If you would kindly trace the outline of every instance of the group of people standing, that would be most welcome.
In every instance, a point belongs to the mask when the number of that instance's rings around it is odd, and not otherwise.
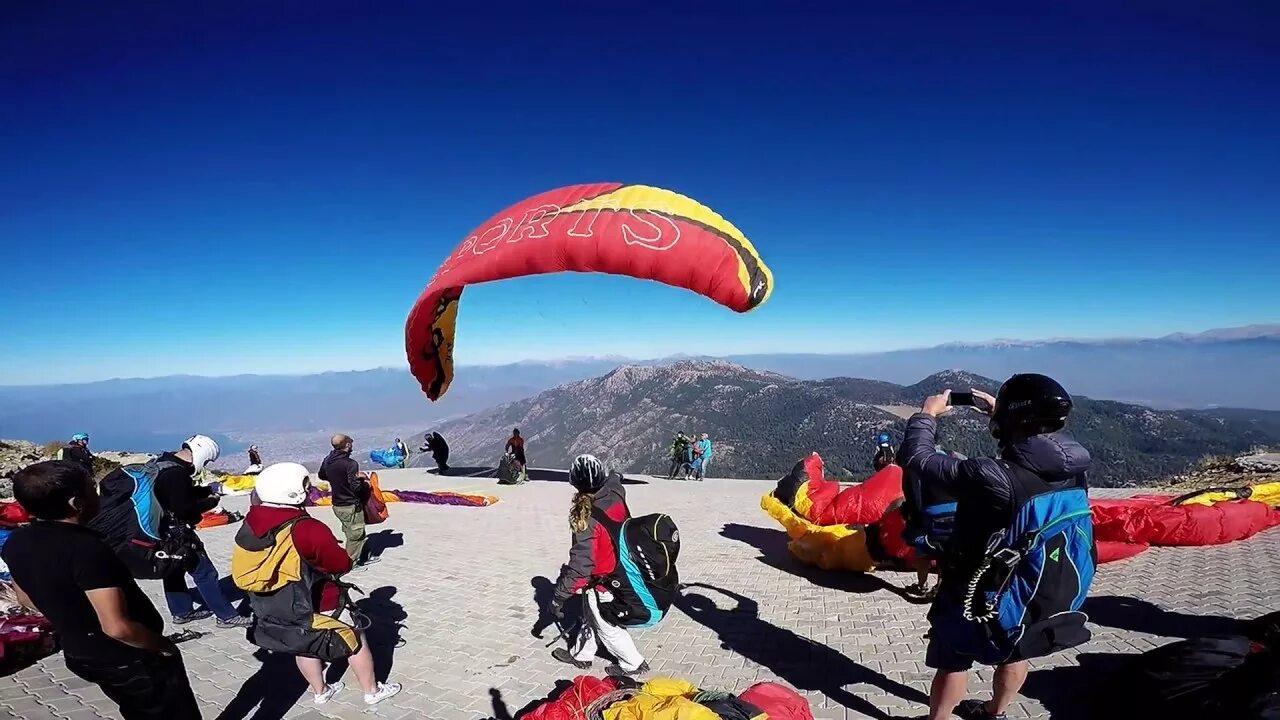
[[[668,478],[686,480],[695,479],[700,481],[705,478],[713,453],[713,445],[707,433],[702,433],[695,437],[679,431],[673,440],[671,446],[671,463]]]
[[[345,550],[325,525],[304,511],[311,479],[305,466],[283,462],[264,468],[257,478],[254,501],[235,540],[231,576],[248,597],[253,616],[242,615],[224,596],[218,584],[219,575],[193,528],[203,514],[219,502],[219,484],[198,482],[206,467],[219,457],[218,443],[206,435],[193,435],[176,451],[112,471],[97,482],[78,452],[28,466],[14,475],[14,496],[33,521],[13,532],[2,550],[20,603],[43,614],[57,631],[68,670],[101,688],[126,720],[193,720],[201,717],[175,637],[163,636],[164,621],[137,581],[160,579],[173,624],[179,626],[215,616],[217,629],[253,629],[249,639],[262,648],[293,655],[318,704],[326,703],[345,686],[323,682],[323,661],[347,659],[369,705],[398,694],[400,685],[375,681],[371,652],[361,638],[359,621],[336,578],[372,560],[363,556],[363,523],[354,521],[348,508],[368,492],[368,480],[350,457],[353,442],[345,435],[335,436],[321,472],[334,489],[334,507],[348,540]],[[185,577],[192,576],[204,608],[197,609]],[[78,437],[71,445],[88,448]]]

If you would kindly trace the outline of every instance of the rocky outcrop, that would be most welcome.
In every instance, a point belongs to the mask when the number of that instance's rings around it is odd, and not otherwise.
[[[44,459],[42,449],[34,444],[29,442],[17,440],[0,440],[0,499],[9,499],[13,497],[11,476],[22,468]]]
[[[1241,457],[1235,459],[1235,464],[1242,472],[1263,473],[1280,473],[1280,453],[1260,453]]]
[[[38,446],[28,441],[0,439],[0,499],[9,499],[13,498],[12,485],[12,476],[26,466],[55,457],[54,448],[49,446]],[[94,454],[94,477],[100,479],[112,470],[126,464],[144,462],[151,456],[144,454],[109,451]]]

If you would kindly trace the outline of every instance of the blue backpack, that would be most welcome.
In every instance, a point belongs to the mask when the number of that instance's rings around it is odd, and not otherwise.
[[[990,644],[983,660],[996,665],[1013,657],[1038,657],[1082,644],[1090,638],[1081,609],[1096,571],[1096,556],[1091,513],[1084,476],[1062,483],[1050,483],[1026,469],[1000,460],[1001,466],[1013,481],[1015,514],[1009,527],[991,537],[984,559],[967,587],[962,612],[964,620],[981,625]]]
[[[124,466],[108,474],[100,483],[101,509],[88,526],[99,532],[129,569],[134,577],[140,579],[158,579],[190,571],[198,562],[202,546],[193,529],[165,513],[157,500],[154,489],[157,477],[162,470],[177,465],[171,462],[153,459],[145,463]]]

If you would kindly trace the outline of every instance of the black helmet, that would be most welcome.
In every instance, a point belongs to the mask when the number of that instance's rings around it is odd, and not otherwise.
[[[578,455],[572,464],[569,475],[570,481],[574,488],[580,492],[590,494],[596,493],[604,486],[606,475],[604,464],[594,456],[589,454]]]
[[[1008,439],[1017,434],[1030,435],[1061,430],[1073,406],[1071,395],[1056,381],[1042,374],[1018,374],[1013,376],[1002,385],[997,393],[995,409],[990,422],[991,434],[998,439]]]

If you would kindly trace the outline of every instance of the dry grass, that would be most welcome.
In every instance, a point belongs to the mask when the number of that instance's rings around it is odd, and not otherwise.
[[[40,451],[43,457],[55,458],[64,445],[63,441],[57,440],[52,440],[41,446]]]

